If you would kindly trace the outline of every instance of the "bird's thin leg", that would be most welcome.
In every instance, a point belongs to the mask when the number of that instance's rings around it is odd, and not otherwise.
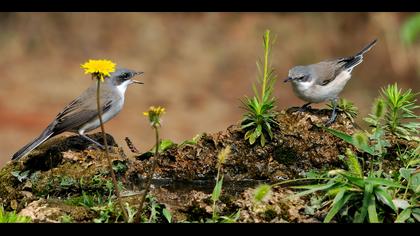
[[[105,150],[105,147],[96,141],[94,140],[82,133],[83,134],[79,134],[79,135],[87,140],[88,140],[96,145],[102,149]]]
[[[305,104],[296,111],[301,112],[307,111],[306,110],[311,108],[309,105],[312,103],[310,102],[309,102]]]
[[[337,115],[337,100],[339,99],[335,98],[331,100],[333,105],[333,108],[331,116],[329,120],[325,123],[326,125],[327,126],[328,126],[335,122]]]

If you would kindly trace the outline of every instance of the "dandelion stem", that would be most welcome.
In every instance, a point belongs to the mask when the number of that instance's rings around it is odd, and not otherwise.
[[[152,168],[150,174],[147,178],[146,183],[145,190],[140,201],[140,204],[138,212],[136,217],[135,222],[140,222],[141,215],[145,199],[149,191],[151,183],[152,178],[154,174],[155,169],[157,164],[157,161],[159,157],[159,142],[160,144],[159,137],[158,127],[153,125],[154,130],[155,130],[156,142],[155,153],[154,158],[152,162]]]
[[[117,198],[117,200],[123,213],[124,218],[125,222],[128,222],[128,217],[127,213],[124,208],[120,197],[120,194],[116,177],[112,167],[112,163],[110,157],[109,158],[109,153],[106,135],[103,123],[102,116],[102,109],[100,105],[100,84],[101,82],[99,78],[97,80],[97,103],[98,115],[100,123],[101,130],[103,137],[106,157],[108,162],[109,170],[111,174],[114,187]]]

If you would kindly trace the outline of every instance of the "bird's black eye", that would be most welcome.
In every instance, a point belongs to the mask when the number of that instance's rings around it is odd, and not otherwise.
[[[126,79],[130,77],[130,73],[125,72],[121,74],[120,77],[121,78]]]
[[[307,76],[300,76],[296,78],[298,81],[302,81],[303,82],[307,80]]]

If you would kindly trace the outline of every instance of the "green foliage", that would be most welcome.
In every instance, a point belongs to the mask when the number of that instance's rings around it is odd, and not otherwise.
[[[127,212],[128,216],[128,220],[127,223],[133,223],[134,221],[134,217],[137,212],[137,210],[133,207],[130,206],[129,203],[126,202],[125,204],[125,208]]]
[[[16,212],[6,212],[3,207],[3,205],[0,205],[0,223],[27,223],[32,221],[32,219],[28,217],[18,215]]]
[[[230,146],[227,146],[227,147],[221,150],[218,156],[217,169],[216,183],[211,196],[212,204],[212,217],[211,219],[207,219],[206,222],[213,223],[219,222],[224,223],[231,223],[236,222],[239,217],[240,212],[238,211],[235,213],[231,215],[227,216],[220,216],[218,212],[217,203],[219,200],[222,192],[222,188],[224,176],[223,177],[222,170],[223,164],[224,164],[230,153]]]
[[[65,214],[59,218],[60,222],[63,223],[73,223],[73,218],[69,215],[67,214]]]
[[[278,114],[275,110],[276,106],[275,107],[276,98],[272,95],[275,83],[277,78],[269,61],[269,57],[271,53],[271,48],[274,41],[270,36],[270,32],[268,29],[264,35],[263,39],[264,57],[264,61],[257,62],[257,67],[261,76],[258,77],[258,82],[261,87],[261,94],[257,90],[255,84],[253,85],[254,97],[251,98],[245,97],[245,101],[241,101],[246,112],[241,122],[241,129],[246,131],[244,138],[252,145],[260,138],[260,145],[264,146],[268,138],[271,139],[273,138],[272,128],[278,125],[276,118]]]
[[[419,134],[420,125],[419,121],[420,117],[414,113],[414,110],[420,108],[420,106],[416,105],[416,97],[419,93],[414,93],[409,89],[403,93],[398,87],[396,83],[394,85],[390,85],[382,90],[382,95],[384,99],[386,105],[387,111],[385,115],[385,122],[386,130],[393,134],[406,139],[411,140],[413,136]],[[412,119],[412,122],[402,122],[408,119]]]
[[[67,199],[64,201],[66,204],[83,206],[89,208],[105,204],[108,200],[109,201],[111,196],[104,196],[98,192],[93,194],[90,194],[84,191],[83,191],[81,196],[74,197]],[[107,197],[107,199],[103,198]]]
[[[401,33],[400,31],[402,41],[406,44],[409,45],[413,44],[420,34],[420,13],[416,13],[407,19],[403,24],[401,28]]]
[[[119,173],[121,174],[125,173],[128,169],[127,163],[124,161],[118,160],[114,160],[112,163],[112,167],[115,172],[115,173]]]
[[[196,145],[203,135],[203,133],[199,134],[198,134],[191,139],[190,140],[186,140],[180,144],[180,146],[189,145]]]
[[[358,108],[351,102],[343,98],[341,98],[338,100],[337,107],[338,111],[339,111],[343,112],[354,124],[354,118],[356,118],[358,114]],[[326,105],[331,109],[333,109],[334,106],[333,106],[332,102]]]
[[[165,151],[175,145],[176,145],[172,140],[166,139],[164,139],[160,141],[159,147],[158,151],[161,153]]]
[[[170,212],[167,208],[164,208],[162,211],[162,213],[165,218],[168,222],[168,223],[172,223],[172,216]]]
[[[110,223],[110,219],[111,221],[114,217],[114,222],[118,222],[119,217],[121,216],[121,212],[115,207],[115,205],[111,199],[109,199],[106,205],[103,205],[91,207],[91,209],[99,213],[99,217],[94,219],[93,220],[94,223]]]
[[[360,139],[356,136],[360,136],[359,132],[354,135],[357,137],[355,137],[334,129],[322,126],[322,128],[335,136],[353,145],[359,149],[359,151],[361,151],[374,155],[374,149],[368,145],[364,145],[364,143],[359,143]]]
[[[29,174],[30,170],[27,170],[22,172],[20,171],[13,171],[11,172],[12,176],[16,177],[20,183],[21,182],[22,182],[27,179]]]
[[[380,222],[384,219],[378,218],[378,210],[387,207],[391,208],[394,213],[398,211],[392,200],[390,190],[404,187],[403,185],[390,179],[380,178],[374,177],[370,175],[366,177],[360,175],[363,173],[359,162],[354,154],[348,149],[346,153],[348,160],[346,161],[349,171],[342,170],[331,172],[334,176],[327,179],[326,183],[311,185],[292,187],[306,190],[295,195],[301,196],[320,191],[326,192],[326,196],[333,197],[333,199],[330,203],[330,209],[323,222],[330,222],[339,212],[344,210],[353,212],[352,218],[353,222],[360,223],[367,221],[374,223]]]

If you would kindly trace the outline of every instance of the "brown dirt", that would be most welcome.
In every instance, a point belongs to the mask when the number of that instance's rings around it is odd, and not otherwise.
[[[175,145],[161,153],[155,173],[154,180],[150,194],[155,197],[158,203],[171,211],[174,222],[204,222],[212,216],[211,193],[217,171],[216,166],[218,153],[225,147],[230,146],[232,151],[222,168],[224,177],[223,191],[218,206],[221,215],[230,215],[240,210],[239,222],[319,222],[322,217],[306,215],[303,209],[308,200],[300,198],[292,199],[288,198],[293,192],[285,187],[273,187],[270,199],[258,205],[252,201],[254,187],[260,182],[273,183],[288,179],[295,179],[303,176],[309,170],[338,168],[342,165],[338,158],[350,145],[319,128],[328,118],[330,111],[324,110],[312,110],[302,113],[294,112],[295,108],[283,111],[278,115],[279,127],[274,130],[274,138],[263,147],[252,145],[243,140],[244,133],[235,124],[226,130],[211,134],[204,133],[195,144]],[[93,148],[85,140],[76,136],[52,138],[18,162],[9,162],[0,172],[0,201],[7,210],[15,210],[33,218],[37,222],[59,222],[64,215],[70,215],[75,222],[89,222],[98,217],[99,213],[83,206],[64,203],[65,199],[77,197],[85,193],[106,196],[109,192],[108,185],[110,181],[107,163],[102,151]],[[116,145],[112,137],[108,135],[108,142],[112,147],[111,158],[119,179],[125,187],[123,201],[128,203],[133,207],[138,207],[143,180],[150,172],[151,157],[145,154],[124,154],[123,149]],[[354,126],[343,114],[339,114],[337,120],[331,127],[350,134],[355,131]],[[90,136],[102,144],[100,133]],[[17,171],[21,176],[21,180],[14,176]],[[22,178],[24,171],[28,171],[27,176]],[[161,215],[158,222],[165,222]]]

